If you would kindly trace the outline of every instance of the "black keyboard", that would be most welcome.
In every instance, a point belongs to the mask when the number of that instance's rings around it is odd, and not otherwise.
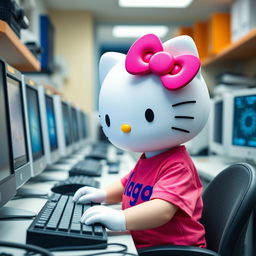
[[[91,159],[87,159],[85,160],[79,161],[76,165],[72,167],[72,168],[69,172],[69,176],[81,175],[90,176],[101,176],[102,174],[102,164],[97,160]]]
[[[53,194],[39,213],[28,229],[26,241],[27,243],[37,245],[46,248],[77,246],[90,246],[90,249],[99,249],[107,247],[107,236],[105,228],[100,224],[96,224],[89,226],[80,223],[80,219],[84,211],[95,204],[87,204],[85,205],[74,203],[71,196],[57,194]]]
[[[93,177],[85,176],[72,176],[66,179],[67,180],[60,181],[54,185],[51,189],[54,193],[65,194],[73,195],[78,189],[84,186],[89,186],[97,188],[99,188],[99,182],[94,179]]]

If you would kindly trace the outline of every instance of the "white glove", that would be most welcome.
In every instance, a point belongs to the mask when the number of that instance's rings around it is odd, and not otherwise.
[[[87,224],[85,225],[90,225],[94,223],[100,223],[107,227],[108,229],[116,231],[125,231],[126,229],[126,225],[125,216],[122,210],[116,210],[112,208],[99,205],[101,206],[94,206],[85,211],[81,218],[81,222]]]
[[[105,201],[106,199],[106,191],[103,189],[99,189],[87,186],[84,186],[76,191],[73,197],[73,201],[86,204],[86,203],[90,202],[101,203]]]

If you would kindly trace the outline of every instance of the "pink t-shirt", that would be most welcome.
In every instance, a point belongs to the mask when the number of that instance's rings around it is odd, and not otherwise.
[[[176,245],[189,245],[201,247],[206,247],[205,232],[203,225],[199,221],[201,217],[202,209],[203,205],[201,196],[202,190],[202,186],[198,174],[194,165],[184,146],[178,146],[167,151],[146,159],[144,153],[139,160],[134,169],[127,175],[120,180],[124,186],[124,191],[122,199],[122,208],[125,209],[152,199],[161,199],[176,205],[179,209],[171,220],[167,223],[157,228],[138,231],[131,231],[133,239],[137,248],[159,245],[173,244]]]

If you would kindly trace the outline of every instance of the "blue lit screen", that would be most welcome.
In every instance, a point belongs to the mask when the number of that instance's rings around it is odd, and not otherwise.
[[[38,98],[38,94],[37,90],[34,89],[28,86],[27,86],[26,90],[27,100],[28,115],[30,131],[31,142],[33,158],[35,160],[39,158],[44,154],[43,147],[42,133],[40,117],[39,105]]]
[[[234,108],[233,125],[233,129],[232,144],[236,146],[255,147],[256,147],[256,95],[247,95],[245,96],[238,96],[234,98]]]
[[[56,123],[54,108],[53,101],[52,97],[48,96],[46,96],[46,110],[47,118],[48,132],[50,144],[50,148],[52,152],[53,151],[58,148],[57,136]]]

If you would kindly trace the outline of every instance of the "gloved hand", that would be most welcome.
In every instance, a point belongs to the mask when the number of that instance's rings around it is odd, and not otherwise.
[[[106,199],[106,191],[103,189],[99,189],[87,186],[84,186],[76,191],[73,197],[73,201],[81,203],[85,203],[83,204],[90,202],[101,203],[105,201]]]
[[[105,206],[100,206],[94,206],[85,211],[81,218],[81,222],[87,224],[85,225],[90,225],[94,223],[100,223],[107,227],[108,229],[116,231],[125,231],[126,229],[126,225],[125,216],[122,210],[116,210],[112,208]]]

